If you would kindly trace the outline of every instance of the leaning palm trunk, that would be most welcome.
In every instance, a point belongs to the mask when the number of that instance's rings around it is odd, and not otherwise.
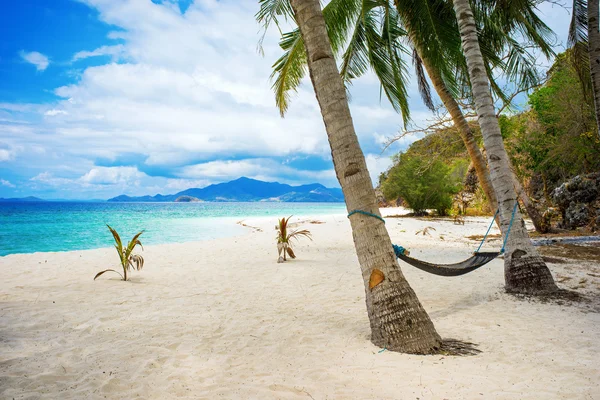
[[[455,126],[457,127],[459,134],[464,143],[482,188],[488,200],[491,210],[497,210],[497,201],[485,160],[475,140],[474,134],[457,102],[447,88],[441,77],[435,68],[432,68],[426,57],[423,56],[416,44],[415,47],[421,58],[424,66],[438,95],[449,113]]]
[[[453,0],[456,15],[461,35],[463,51],[466,59],[476,108],[486,150],[491,179],[498,201],[502,233],[507,233],[514,213],[514,222],[508,236],[505,255],[505,282],[507,291],[521,293],[537,293],[553,291],[557,289],[551,274],[544,262],[531,243],[521,215],[516,205],[517,198],[513,184],[512,172],[507,154],[505,150],[497,117],[495,111],[485,67],[477,36],[477,29],[471,8],[468,0]]]
[[[549,229],[549,225],[544,224],[542,215],[537,208],[530,199],[522,185],[516,175],[512,173],[513,179],[514,187],[519,199],[525,208],[534,226],[536,231],[542,233],[548,233]]]
[[[597,124],[599,135],[600,133],[600,47],[599,12],[599,0],[588,0],[587,17],[588,15],[588,38],[590,69]]]
[[[496,195],[492,185],[490,175],[485,160],[485,158],[476,142],[473,132],[457,101],[448,89],[442,77],[437,69],[433,67],[425,52],[421,47],[421,43],[415,36],[417,33],[413,27],[409,18],[403,18],[403,23],[414,47],[422,62],[436,92],[450,115],[455,126],[466,148],[477,175],[478,179],[487,198],[491,210],[497,210],[498,206]],[[518,182],[515,188],[529,215],[533,222],[535,228],[537,232],[545,233],[541,223],[541,216],[538,210],[533,205]],[[499,218],[496,218],[496,223],[500,226]],[[397,0],[394,1],[397,8],[399,7]],[[401,16],[405,14],[400,13]]]
[[[491,210],[497,210],[498,206],[496,195],[492,185],[490,174],[483,155],[477,144],[472,130],[459,105],[447,88],[442,78],[436,69],[432,68],[428,60],[420,50],[417,41],[413,40],[415,48],[439,97],[448,111],[457,130],[466,148],[477,175],[478,179],[487,198]],[[536,230],[541,233],[546,233],[541,224],[541,215],[529,199],[515,176],[515,189],[533,223]],[[500,225],[498,218],[495,222]],[[414,34],[410,30],[409,35]],[[409,24],[405,23],[408,29]]]
[[[356,251],[361,268],[366,294],[366,302],[372,333],[371,340],[375,345],[396,351],[423,354],[435,352],[440,346],[441,340],[430,319],[399,269],[388,233],[383,222],[376,218],[355,213],[350,218]],[[353,125],[345,90],[334,59],[320,5],[318,0],[291,0],[292,7],[305,44],[310,75],[327,131],[337,178],[342,188],[348,210],[362,210],[380,216],[373,187]],[[371,274],[381,276],[381,271],[384,279],[369,289]]]

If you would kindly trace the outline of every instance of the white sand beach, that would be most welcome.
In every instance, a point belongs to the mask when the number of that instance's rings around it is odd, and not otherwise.
[[[147,261],[142,272],[133,272],[130,283],[121,281],[117,274],[106,274],[93,282],[94,273],[107,268],[119,268],[115,249],[13,255],[0,258],[0,399],[379,399],[600,399],[600,260],[548,264],[562,288],[576,289],[593,300],[584,304],[560,304],[516,299],[503,292],[503,262],[499,258],[477,271],[457,278],[434,277],[401,262],[401,267],[442,337],[475,342],[482,353],[465,357],[405,355],[381,350],[371,344],[362,282],[348,221],[344,215],[292,219],[321,220],[323,224],[302,224],[313,233],[314,241],[302,240],[294,247],[298,258],[278,265],[274,231],[275,219],[247,218],[245,234],[233,238],[191,243],[147,246],[142,254]],[[478,244],[466,236],[485,233],[489,218],[468,218],[464,226],[448,221],[388,217],[387,226],[394,242],[411,249],[413,256],[435,262],[454,262],[468,257]],[[428,225],[432,236],[414,234]],[[402,210],[384,209],[388,216]],[[486,247],[499,248],[498,240]]]

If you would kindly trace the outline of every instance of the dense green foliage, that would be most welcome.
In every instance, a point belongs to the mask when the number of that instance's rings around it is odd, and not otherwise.
[[[532,180],[540,182],[545,195],[562,182],[576,175],[600,170],[600,140],[597,133],[593,102],[589,96],[585,96],[577,73],[569,59],[570,53],[561,53],[548,73],[548,81],[529,96],[530,110],[510,117],[502,116],[501,121],[501,128],[506,141],[506,145],[518,176],[525,182]]]
[[[574,176],[600,170],[600,140],[597,133],[594,112],[593,101],[589,95],[585,95],[580,79],[568,52],[558,55],[548,74],[548,81],[529,95],[528,101],[530,108],[526,111],[511,116],[501,115],[500,123],[507,150],[518,177],[522,181],[530,196],[546,200],[546,205],[551,205],[550,194],[554,188]],[[394,156],[394,166],[380,177],[380,186],[387,201],[400,197],[417,213],[434,208],[444,215],[452,205],[453,195],[464,189],[462,185],[470,161],[462,141],[456,131],[451,128],[436,129],[424,138],[415,142],[403,153]],[[469,207],[484,210],[486,202],[481,191],[464,190],[473,194],[469,199]],[[472,127],[480,142],[479,130],[476,122],[472,121]],[[464,198],[462,194],[455,198]]]
[[[383,195],[388,199],[401,197],[417,215],[423,215],[427,209],[434,209],[441,216],[447,215],[453,204],[453,197],[460,189],[460,184],[466,170],[465,160],[456,160],[454,168],[435,158],[426,159],[423,155],[414,154],[403,154],[397,158],[397,162],[390,170],[382,186]]]

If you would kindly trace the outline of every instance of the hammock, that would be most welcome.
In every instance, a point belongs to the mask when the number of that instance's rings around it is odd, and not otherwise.
[[[440,276],[447,276],[447,277],[463,275],[473,271],[483,266],[491,261],[504,252],[506,241],[510,232],[515,214],[518,205],[518,201],[514,207],[510,222],[503,244],[502,249],[498,252],[479,252],[500,210],[497,210],[483,239],[478,248],[469,259],[453,264],[435,264],[413,258],[409,256],[405,248],[397,245],[393,245],[394,251],[397,257],[403,261],[419,269],[432,274]],[[386,223],[384,219],[378,215],[360,210],[354,210],[348,214],[348,217],[356,213],[374,217]]]
[[[394,249],[397,257],[403,261],[419,269],[432,274],[440,276],[445,276],[449,277],[454,276],[459,276],[473,271],[483,266],[491,261],[501,254],[500,252],[476,252],[469,258],[461,262],[450,264],[435,264],[419,260],[406,255],[406,250],[400,246],[394,245]]]

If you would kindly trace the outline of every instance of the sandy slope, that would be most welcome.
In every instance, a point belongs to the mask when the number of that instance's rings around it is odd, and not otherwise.
[[[380,351],[369,342],[369,330],[364,301],[364,292],[347,219],[343,216],[318,217],[326,224],[305,224],[314,234],[315,242],[302,241],[295,249],[299,259],[278,265],[274,241],[274,220],[250,219],[244,223],[262,228],[261,232],[249,227],[246,236],[205,242],[152,246],[145,250],[146,266],[127,283],[107,274],[94,282],[91,277],[101,269],[117,266],[113,249],[8,256],[0,259],[0,399],[135,399],[217,399],[600,399],[600,317],[597,300],[587,305],[560,305],[518,300],[502,293],[502,260],[496,260],[483,269],[459,278],[434,277],[402,264],[405,274],[426,308],[442,336],[477,342],[482,353],[472,357],[416,356]],[[403,218],[387,220],[393,240],[412,249],[414,257],[449,262],[465,258],[476,245],[462,237],[485,232],[488,219],[469,219],[466,225]],[[575,284],[586,278],[579,290],[597,297],[600,290],[600,263],[551,264],[553,272]],[[436,227],[431,236],[414,235],[425,226]]]

